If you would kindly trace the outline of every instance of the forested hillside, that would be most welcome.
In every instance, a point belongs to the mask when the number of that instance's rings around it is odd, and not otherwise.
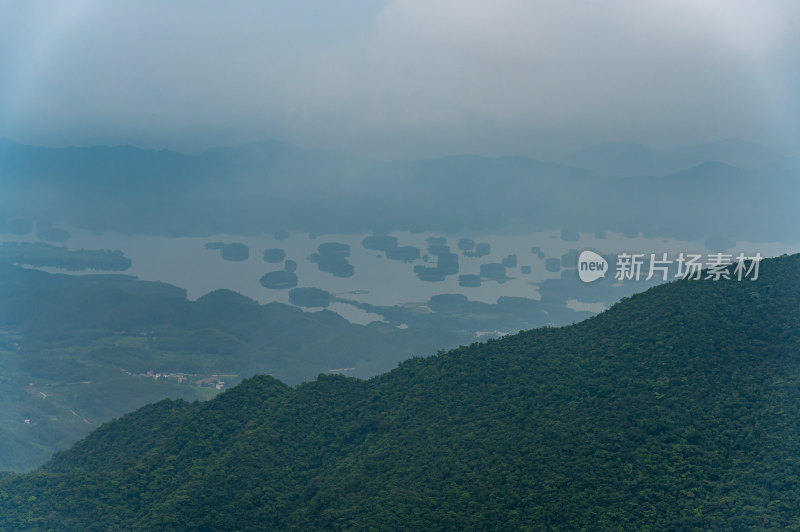
[[[183,289],[164,283],[142,281],[126,276],[107,275],[59,276],[0,262],[0,470],[27,471],[39,466],[56,451],[66,448],[105,421],[164,398],[205,399],[253,374],[270,374],[291,384],[313,379],[318,373],[344,369],[364,378],[396,367],[397,362],[418,354],[429,353],[442,346],[454,346],[468,342],[472,335],[425,324],[411,324],[406,330],[377,322],[366,326],[353,324],[334,312],[307,312],[279,303],[261,305],[254,300],[229,290],[218,290],[191,302]]]
[[[366,381],[331,375],[291,388],[270,377],[254,377],[208,402],[162,401],[104,425],[33,473],[0,480],[0,529],[138,530],[307,529],[422,529],[691,530],[799,529],[800,522],[800,255],[763,261],[758,281],[677,281],[621,301],[604,313],[569,327],[538,329],[405,362],[393,371]]]

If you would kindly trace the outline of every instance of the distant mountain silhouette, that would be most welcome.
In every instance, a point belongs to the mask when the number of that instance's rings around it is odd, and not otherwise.
[[[599,144],[571,154],[565,158],[564,162],[570,165],[589,169],[605,176],[652,176],[669,174],[708,162],[720,162],[747,169],[755,169],[763,167],[782,159],[779,155],[758,144],[738,139],[727,139],[721,141],[672,151],[654,150],[638,143],[609,143]]]
[[[513,224],[534,230],[613,231],[703,240],[712,234],[734,239],[800,241],[800,224],[791,223],[800,186],[800,162],[788,159],[771,159],[766,151],[730,142],[689,150],[673,157],[693,164],[663,175],[634,177],[603,177],[589,170],[521,157],[460,156],[408,162],[373,162],[339,153],[303,149],[276,142],[212,149],[196,156],[127,147],[66,148],[58,149],[26,146],[6,141],[0,145],[0,226],[20,231],[40,219],[97,231],[205,236],[222,233],[245,235],[288,229],[322,234],[401,230],[428,231],[496,230]],[[619,145],[609,152],[629,164],[629,170],[662,157],[637,145]],[[702,158],[735,153],[741,146],[748,161],[770,161],[757,169]]]

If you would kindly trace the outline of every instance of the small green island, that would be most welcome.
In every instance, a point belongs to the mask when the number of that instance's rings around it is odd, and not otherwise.
[[[236,262],[246,261],[249,257],[249,247],[242,243],[235,243],[227,244],[223,242],[212,242],[205,245],[206,249],[220,250],[221,257],[225,260]]]
[[[558,258],[549,258],[545,260],[545,267],[546,271],[556,273],[560,271],[561,265],[561,260]]]
[[[131,268],[131,260],[125,256],[121,250],[70,250],[66,247],[45,243],[15,242],[5,242],[0,248],[0,261],[10,263],[38,267],[54,267],[72,271],[88,270],[111,271],[123,271]]]
[[[324,308],[329,306],[332,300],[332,294],[322,289],[311,287],[302,287],[290,290],[289,295],[289,299],[290,303],[296,306],[313,308],[318,307]]]
[[[260,284],[266,288],[273,289],[286,289],[295,287],[298,283],[298,278],[296,274],[292,272],[284,270],[277,270],[272,272],[267,273],[261,277]]]
[[[476,244],[474,240],[470,238],[461,238],[458,242],[458,246],[459,250],[464,251],[470,251],[474,249]]]
[[[420,258],[421,254],[420,248],[408,245],[400,247],[397,238],[389,235],[379,234],[374,234],[366,237],[362,241],[362,246],[366,249],[378,251],[383,251],[387,259],[407,262],[411,262]]]
[[[518,262],[517,255],[515,254],[511,254],[501,260],[501,264],[506,267],[509,268],[513,268],[517,267]]]
[[[506,273],[506,266],[501,263],[489,263],[480,265],[480,276],[485,279],[501,282],[508,280]]]
[[[308,258],[311,262],[316,263],[319,270],[325,272],[330,273],[336,277],[348,278],[354,276],[354,267],[349,263],[347,259],[350,255],[350,245],[341,243],[331,242],[318,245],[318,253],[313,254]]]

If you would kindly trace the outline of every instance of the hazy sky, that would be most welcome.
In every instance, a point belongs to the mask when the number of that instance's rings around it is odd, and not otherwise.
[[[782,150],[800,143],[800,2],[759,0],[579,1],[487,0],[348,2],[290,0],[279,2],[132,1],[0,2],[0,136],[24,142],[54,145],[131,144],[193,152],[214,145],[226,145],[271,138],[307,146],[344,149],[378,157],[415,157],[461,153],[538,155],[604,141],[636,141],[662,148],[736,137],[757,141]]]

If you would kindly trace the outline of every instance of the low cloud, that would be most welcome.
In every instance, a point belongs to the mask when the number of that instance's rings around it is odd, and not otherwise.
[[[342,5],[322,2],[282,3],[136,2],[0,3],[0,111],[4,117],[0,136],[33,143],[56,144],[134,144],[196,151],[215,144],[232,144],[272,137],[306,145],[341,149],[381,157],[421,157],[463,152],[540,155],[596,142],[632,140],[664,147],[732,137],[751,139],[782,149],[800,140],[796,95],[800,89],[798,7],[794,2],[536,2],[501,0],[492,2],[454,1],[355,2]]]

